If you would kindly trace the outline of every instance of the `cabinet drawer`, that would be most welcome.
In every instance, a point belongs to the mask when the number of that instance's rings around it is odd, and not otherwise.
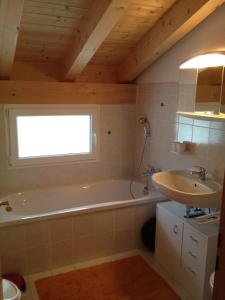
[[[203,270],[204,268],[204,259],[201,255],[197,254],[192,250],[182,248],[182,262],[183,264],[187,264],[190,267],[194,269],[198,269]]]
[[[183,277],[182,279],[184,287],[197,299],[203,299],[204,280],[205,274],[205,269],[207,254],[207,239],[203,236],[194,230],[187,224],[184,225],[183,237],[182,256],[181,260]]]
[[[183,244],[183,251],[194,260],[197,261],[201,261],[204,256],[205,258],[206,253],[205,252],[207,242],[205,238],[187,225],[186,223],[184,227]]]
[[[182,265],[182,280],[183,285],[190,293],[195,299],[203,299],[204,279],[204,275],[197,265],[193,266],[191,266],[187,263],[188,264],[184,263]]]

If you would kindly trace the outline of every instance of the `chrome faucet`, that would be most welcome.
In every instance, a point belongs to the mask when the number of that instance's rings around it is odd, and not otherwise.
[[[10,205],[8,201],[1,201],[0,203],[0,207],[3,206],[7,206],[5,208],[7,212],[8,212],[12,211],[12,207]]]
[[[144,189],[144,195],[148,195],[149,193],[149,177],[150,177],[155,173],[159,171],[159,170],[154,167],[150,165],[148,165],[148,167],[146,171],[142,173],[144,174],[143,175],[146,179],[146,183]]]
[[[148,165],[148,169],[144,172],[143,171],[143,176],[146,177],[152,176],[153,174],[157,172],[157,170],[155,169],[156,168],[150,165]]]
[[[207,173],[205,168],[200,166],[197,166],[191,169],[191,174],[198,175],[201,180],[205,180],[206,178],[206,173]]]

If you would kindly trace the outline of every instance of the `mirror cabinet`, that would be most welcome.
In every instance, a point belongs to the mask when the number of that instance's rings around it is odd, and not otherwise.
[[[216,67],[196,68],[184,69],[180,69],[179,88],[179,92],[178,113],[180,112],[193,114],[199,115],[204,114],[209,117],[216,116],[220,117],[225,118],[225,73],[224,66],[218,66]]]

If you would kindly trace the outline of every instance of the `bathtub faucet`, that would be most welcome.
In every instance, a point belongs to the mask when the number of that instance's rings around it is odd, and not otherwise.
[[[156,168],[150,165],[148,165],[148,168],[143,174],[144,177],[148,177],[153,175],[153,174],[157,172]]]
[[[3,206],[7,206],[5,208],[7,212],[8,212],[12,211],[12,207],[10,205],[8,201],[1,201],[0,203],[0,207]]]
[[[148,167],[146,171],[142,173],[144,174],[143,175],[146,179],[146,183],[144,189],[144,195],[150,194],[149,193],[149,177],[150,177],[155,173],[159,171],[159,170],[154,167],[155,166],[148,165]]]

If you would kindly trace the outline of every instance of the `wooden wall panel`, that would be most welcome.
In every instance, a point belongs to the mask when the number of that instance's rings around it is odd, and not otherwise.
[[[108,84],[86,83],[61,83],[57,82],[19,81],[12,81],[2,80],[0,83],[0,103],[3,104],[64,104],[103,104],[130,103],[136,103],[136,85],[130,84]]]
[[[96,65],[88,64],[81,74],[78,75],[76,79],[76,82],[82,82],[109,83],[118,83],[117,72],[117,66],[109,65]]]
[[[18,81],[60,81],[60,67],[58,64],[47,62],[49,63],[39,62],[31,62],[27,61],[25,62],[17,61],[15,62],[14,63],[13,68],[10,76],[11,80]]]
[[[27,62],[15,61],[11,74],[11,80],[18,81],[54,81],[58,82],[62,81],[61,70],[60,65],[58,64],[47,62],[46,63],[42,62],[38,62],[26,61]],[[107,83],[118,83],[117,74],[117,66],[98,65],[94,65],[88,64],[82,73],[77,77],[76,82]]]

